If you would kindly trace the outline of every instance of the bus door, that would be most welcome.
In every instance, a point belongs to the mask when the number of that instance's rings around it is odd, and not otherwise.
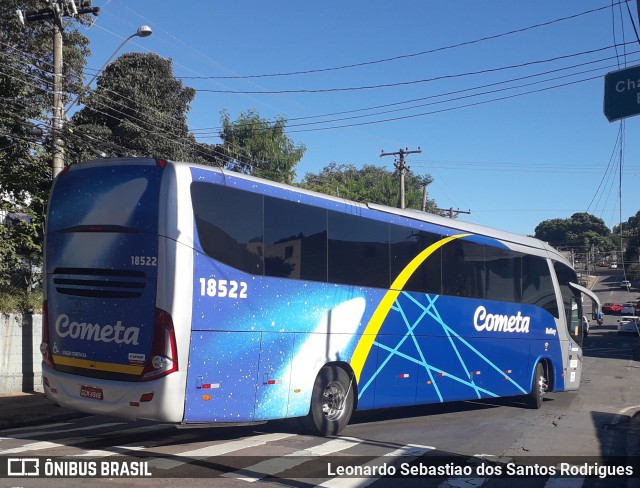
[[[291,365],[294,339],[295,334],[263,332],[261,337],[259,369],[257,380],[255,412],[255,420],[263,420],[279,418],[283,418],[287,416],[289,397],[289,388],[291,373]]]
[[[570,390],[577,389],[580,383],[583,359],[582,350],[582,345],[584,332],[582,318],[582,305],[579,297],[572,296],[569,309],[567,312],[567,326],[569,330],[569,339],[567,344],[563,349],[563,361],[567,369],[565,379],[565,389]]]

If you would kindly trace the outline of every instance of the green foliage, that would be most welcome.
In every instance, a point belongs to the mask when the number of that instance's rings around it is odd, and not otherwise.
[[[637,247],[640,243],[640,210],[635,215],[631,217],[625,222],[620,225],[616,225],[613,229],[613,233],[630,239],[630,245]]]
[[[640,210],[636,214],[620,225],[614,227],[613,232],[618,235],[620,235],[623,242],[624,254],[623,258],[626,263],[630,263],[627,273],[630,279],[640,281]]]
[[[203,162],[211,156],[189,131],[187,121],[189,106],[195,96],[195,90],[185,86],[173,76],[172,61],[161,57],[156,54],[127,53],[109,65],[98,79],[96,88],[84,100],[85,106],[73,116],[68,137],[71,154],[74,162],[95,158],[96,151],[115,156],[120,155],[144,156]]]
[[[44,214],[51,182],[51,159],[49,131],[53,102],[53,33],[50,23],[42,21],[28,22],[23,27],[18,20],[15,9],[37,10],[47,6],[45,2],[32,0],[3,0],[0,5],[0,296],[27,296],[40,281],[39,272],[42,262]],[[63,33],[63,88],[65,100],[81,86],[82,70],[88,51],[88,41],[77,29],[78,21],[65,21]],[[34,134],[34,128],[40,128],[41,134]]]
[[[304,143],[296,146],[290,138],[285,134],[286,119],[280,117],[273,123],[261,118],[253,109],[247,112],[242,112],[235,122],[231,122],[228,113],[222,111],[222,130],[220,136],[223,142],[222,146],[223,158],[224,163],[228,169],[258,176],[274,181],[291,184],[295,178],[295,167],[302,158],[306,150]]]
[[[397,175],[385,168],[369,165],[365,165],[360,169],[348,164],[338,165],[332,162],[318,173],[307,173],[300,184],[303,188],[356,201],[376,203],[390,206],[397,207],[399,202],[399,180]],[[432,182],[431,176],[420,176],[409,172],[405,177],[405,208],[422,209],[423,189]],[[426,211],[433,213],[438,213],[436,203],[432,200],[427,200]]]
[[[544,241],[555,247],[576,248],[589,249],[593,247],[596,251],[606,252],[614,248],[614,243],[610,235],[610,231],[602,219],[586,213],[576,213],[567,219],[562,219],[558,218],[544,221],[539,224],[535,230],[535,237]]]

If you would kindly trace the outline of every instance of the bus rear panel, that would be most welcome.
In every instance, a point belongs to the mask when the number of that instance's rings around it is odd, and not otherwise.
[[[45,322],[43,326],[43,375],[47,394],[62,405],[89,412],[115,415],[133,419],[141,417],[163,420],[169,415],[177,421],[182,420],[182,413],[168,415],[176,406],[167,409],[159,399],[180,387],[165,379],[179,369],[176,338],[171,315],[156,303],[159,270],[164,266],[159,260],[159,246],[163,239],[158,234],[161,184],[164,168],[156,163],[134,161],[127,163],[77,165],[60,175],[52,192],[47,223],[45,264],[46,272]]]

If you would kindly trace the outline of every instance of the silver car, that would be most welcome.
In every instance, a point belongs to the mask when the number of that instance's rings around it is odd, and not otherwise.
[[[627,333],[636,334],[640,335],[639,329],[640,325],[640,317],[632,316],[622,316],[618,321],[618,333]]]
[[[636,310],[634,305],[635,304],[627,302],[629,303],[624,303],[621,310],[621,315],[626,316],[635,316],[636,314]]]

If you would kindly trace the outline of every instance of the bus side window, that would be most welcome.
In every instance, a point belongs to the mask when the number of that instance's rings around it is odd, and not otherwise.
[[[460,296],[471,298],[484,298],[485,293],[484,286],[485,277],[484,254],[484,246],[473,242],[462,240],[455,240],[448,243],[442,247],[442,257],[444,265],[442,278],[443,288],[443,295]]]
[[[486,298],[490,300],[509,302],[520,303],[522,299],[522,291],[521,282],[522,268],[521,270],[522,254],[511,251],[490,246],[485,246],[486,275]]]
[[[330,211],[328,221],[329,281],[338,283],[385,288],[389,287],[390,281],[389,254],[389,224],[353,215]]]
[[[265,275],[270,276],[327,282],[327,210],[307,205],[269,197],[265,197]]]
[[[391,225],[390,231],[391,259],[391,281],[393,282],[409,263],[428,247],[442,239],[441,235],[399,225]],[[425,259],[408,279],[404,289],[411,291],[415,291],[439,295],[442,293],[442,253],[440,247]]]
[[[258,194],[207,183],[196,182],[191,185],[192,201],[200,245],[207,255],[237,269],[256,275],[263,275],[263,197]]]

